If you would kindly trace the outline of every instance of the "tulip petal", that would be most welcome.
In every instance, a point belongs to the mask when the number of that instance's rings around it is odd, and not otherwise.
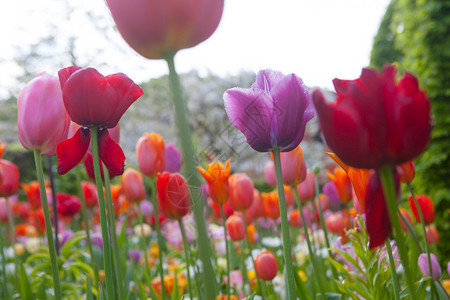
[[[90,129],[81,127],[75,133],[72,138],[65,140],[58,144],[57,149],[58,173],[61,175],[65,174],[73,168],[82,160],[88,149],[90,142]]]
[[[121,148],[110,136],[108,130],[104,129],[99,131],[99,138],[98,142],[99,156],[109,171],[111,176],[123,175],[124,170],[124,166],[125,156]]]
[[[285,76],[280,72],[271,70],[269,69],[265,69],[267,70],[262,70],[258,72],[255,83],[250,87],[253,89],[258,89],[263,90],[268,93],[271,91],[273,87],[277,85]]]
[[[68,78],[75,72],[83,68],[76,66],[71,66],[66,68],[59,70],[58,73],[60,83],[61,89],[62,91],[64,86],[64,85]]]
[[[375,248],[383,244],[391,231],[391,224],[382,186],[380,176],[378,172],[372,172],[368,183],[365,201],[366,226],[369,237],[369,249]]]
[[[253,90],[237,88],[233,88],[225,92],[224,97],[224,105],[231,123],[243,133],[246,138],[246,142],[255,150],[261,152],[266,152],[271,151],[273,147],[270,134],[274,110],[272,100],[268,94],[262,90]]]

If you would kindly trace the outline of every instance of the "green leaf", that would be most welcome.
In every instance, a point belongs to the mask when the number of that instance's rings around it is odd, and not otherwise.
[[[69,258],[71,253],[69,252],[74,245],[86,237],[86,236],[84,233],[80,232],[79,233],[75,233],[64,245],[61,249],[61,253],[66,259]]]
[[[34,296],[32,292],[28,277],[24,269],[23,264],[20,264],[19,271],[19,277],[20,291],[21,299],[24,300],[34,300]]]

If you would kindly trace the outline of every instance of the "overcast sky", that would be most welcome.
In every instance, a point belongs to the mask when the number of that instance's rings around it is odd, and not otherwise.
[[[353,79],[359,76],[362,68],[368,65],[373,40],[389,0],[225,0],[225,7],[223,17],[218,29],[209,40],[192,49],[184,50],[177,54],[176,61],[178,72],[187,72],[195,68],[204,73],[211,71],[220,75],[235,74],[242,70],[256,72],[261,69],[269,68],[286,73],[295,73],[302,78],[307,86],[317,86],[331,88],[333,78]],[[92,56],[93,65],[106,75],[107,73],[124,72],[137,82],[167,74],[167,67],[163,61],[150,61],[140,57],[127,47],[118,32],[112,32],[106,40],[98,37],[84,15],[87,10],[100,17],[101,25],[112,28],[113,23],[105,3],[101,0],[17,0],[4,3],[0,13],[0,60],[1,64],[0,81],[0,93],[14,84],[13,78],[21,71],[8,62],[17,54],[15,48],[35,42],[49,30],[49,23],[53,23],[62,34],[62,37],[71,35],[78,38],[78,54],[84,57]],[[89,50],[105,48],[101,56],[109,65],[96,65],[96,53]],[[63,12],[67,1],[72,6],[77,8],[69,17]],[[49,67],[48,72],[56,74],[57,70]]]

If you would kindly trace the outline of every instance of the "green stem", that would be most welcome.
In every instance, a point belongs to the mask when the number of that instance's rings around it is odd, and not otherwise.
[[[182,234],[183,244],[184,249],[185,253],[186,266],[188,282],[188,290],[190,299],[193,299],[192,286],[190,274],[190,263],[189,246],[183,221],[181,220],[183,219],[178,219],[179,226]]]
[[[140,205],[141,204],[137,203],[138,222],[139,222],[141,230],[141,250],[143,251],[145,262],[145,273],[149,276],[150,267],[149,266],[148,261],[147,246],[146,239],[144,235],[143,219],[141,210]],[[151,287],[151,281],[149,284],[150,284]]]
[[[155,229],[157,233],[158,248],[159,258],[159,270],[161,282],[162,298],[164,300],[166,299],[166,292],[164,282],[163,256],[162,248],[163,244],[162,235],[160,230],[159,215],[159,211],[156,192],[157,192],[156,180],[152,178],[151,183],[152,181],[151,189],[152,187],[152,199],[153,209],[155,220]]]
[[[47,199],[42,166],[42,159],[40,151],[36,148],[33,152],[34,154],[35,164],[39,185],[40,195],[44,214],[44,218],[48,243],[53,281],[55,297],[57,300],[61,299],[61,292],[59,274],[57,259],[54,241],[53,236],[52,226],[48,203]]]
[[[94,254],[92,246],[92,243],[90,238],[89,223],[86,211],[86,204],[83,191],[82,189],[80,175],[79,168],[76,168],[75,172],[76,176],[77,186],[81,204],[81,211],[84,225],[85,229],[88,248],[91,258],[91,262],[93,266],[95,281],[96,285],[95,285],[98,290],[99,287],[99,282],[100,282],[97,265],[95,261]]]
[[[47,156],[47,163],[48,175],[50,182],[50,186],[52,199],[53,217],[54,228],[55,232],[54,237],[55,235],[55,247],[57,256],[59,256],[59,251],[60,245],[58,235],[58,215],[57,210],[56,191],[54,182],[52,158],[51,156]]]
[[[93,161],[94,173],[98,196],[99,211],[101,228],[103,245],[103,258],[105,273],[107,295],[107,299],[110,300],[116,299],[114,297],[114,289],[113,282],[111,261],[110,244],[109,234],[107,222],[105,202],[101,173],[100,168],[100,164],[98,150],[98,127],[94,125],[91,129],[91,138]]]
[[[110,237],[112,241],[112,255],[114,266],[112,266],[116,268],[115,273],[115,283],[117,286],[118,293],[120,298],[124,297],[123,288],[123,281],[120,276],[123,274],[123,270],[120,258],[120,254],[119,249],[116,229],[116,225],[115,212],[113,204],[110,185],[110,181],[109,172],[105,165],[103,166],[104,174],[104,184],[106,199],[106,203],[108,214],[107,213],[108,221],[108,225]]]
[[[8,222],[9,229],[11,236],[11,242],[13,249],[17,241],[16,240],[15,229],[14,220],[10,203],[9,197],[5,197],[6,208],[7,206]],[[19,272],[19,268],[18,257],[14,255],[14,260],[15,270],[14,275],[16,283],[16,286],[19,286],[19,275],[18,277]]]
[[[2,257],[2,266],[3,278],[2,283],[4,294],[5,299],[9,299],[9,295],[7,285],[6,263],[6,260],[4,250],[4,245],[3,236],[4,236],[3,232],[0,232],[0,249]],[[3,229],[1,225],[0,228],[1,231]]]
[[[227,299],[230,300],[230,261],[229,244],[227,234],[225,213],[224,214],[223,204],[220,204],[221,214],[223,221],[224,235],[226,250],[227,269],[226,274],[227,272]]]
[[[280,151],[279,147],[272,150],[273,155],[276,174],[277,187],[278,193],[280,214],[283,244],[283,248],[284,258],[286,273],[286,284],[288,292],[288,299],[296,299],[296,295],[294,274],[292,262],[291,246],[287,216],[287,211],[285,198],[284,189],[281,166]]]
[[[390,220],[394,230],[394,233],[403,267],[405,271],[406,279],[408,286],[410,294],[411,300],[416,300],[415,289],[413,274],[410,272],[408,255],[401,227],[397,213],[397,206],[396,193],[394,183],[393,170],[388,166],[383,166],[379,168],[379,173],[383,188],[385,196],[389,214]]]
[[[420,219],[422,229],[425,242],[425,247],[427,255],[429,270],[430,278],[430,287],[432,292],[431,295],[431,299],[434,299],[434,297],[437,292],[435,291],[435,287],[433,283],[432,274],[432,267],[430,251],[426,230],[425,223],[422,210],[417,200],[410,184],[408,183],[407,182],[407,186],[410,193],[412,197],[418,212]]]
[[[402,213],[398,209],[398,214],[402,220],[410,234],[413,239],[413,240],[418,252],[422,253],[423,252],[418,240],[415,232],[411,224]]]
[[[305,233],[305,237],[307,244],[309,255],[310,261],[313,268],[313,271],[317,281],[323,299],[326,299],[325,293],[323,285],[321,276],[319,275],[319,271],[318,266],[316,262],[315,255],[313,251],[308,231],[308,227],[306,226],[306,222],[303,211],[303,206],[298,193],[297,187],[293,187],[294,193],[296,199],[296,203],[299,209],[299,213],[301,217],[302,222],[302,226]]]
[[[400,299],[399,290],[399,284],[396,271],[395,263],[392,252],[389,239],[387,239],[385,243],[387,252],[388,254],[390,267],[391,271],[392,283],[394,292],[395,300],[399,300]]]
[[[178,130],[178,134],[181,146],[184,172],[187,174],[188,184],[192,190],[199,191],[200,182],[193,159],[194,154],[191,131],[187,116],[188,111],[183,99],[182,94],[180,81],[174,65],[174,57],[175,53],[169,53],[165,56],[169,69],[169,77],[173,94],[173,102],[175,109],[175,119]],[[200,195],[199,194],[197,199],[193,199],[193,210],[197,228],[198,236],[198,246],[200,258],[202,262],[203,270],[205,294],[206,299],[215,299],[217,294],[216,280],[216,276],[213,269],[211,260],[212,254],[208,234],[206,230],[205,220],[203,211],[204,205]]]
[[[246,210],[242,211],[244,224],[246,230],[245,230],[247,246],[249,250],[249,255],[252,261],[254,269],[256,270],[255,263],[255,259],[254,261],[252,250],[253,250],[252,247],[249,235],[247,228],[248,228],[245,211]],[[261,292],[263,299],[266,298],[266,294],[265,287],[262,283],[261,279],[257,276],[256,276],[258,284],[261,290]]]
[[[330,246],[327,229],[323,215],[320,198],[319,187],[318,182],[319,184],[318,176],[319,175],[315,173],[315,183],[316,181],[315,190],[316,198],[318,203],[318,207],[321,225],[323,230],[326,244],[328,250],[328,254],[331,259],[332,256],[332,252],[331,254]],[[331,269],[336,283],[339,279],[337,272],[334,267],[335,266],[331,265]],[[293,189],[297,190],[297,188],[293,186]]]

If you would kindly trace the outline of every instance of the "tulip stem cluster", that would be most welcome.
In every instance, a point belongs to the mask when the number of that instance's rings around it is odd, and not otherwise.
[[[227,276],[227,299],[230,300],[230,254],[229,243],[227,233],[227,228],[225,223],[226,221],[225,212],[224,214],[223,204],[220,204],[221,216],[222,216],[224,232],[224,236],[226,251],[227,268],[226,272]]]
[[[185,253],[186,267],[188,283],[188,290],[190,299],[194,299],[193,296],[191,279],[190,272],[190,261],[189,246],[183,221],[181,220],[183,219],[178,219],[178,221],[180,229],[182,235],[184,251]]]
[[[175,53],[169,53],[165,56],[169,69],[169,78],[173,95],[172,99],[174,104],[176,125],[178,129],[178,134],[181,146],[182,154],[184,165],[184,171],[188,174],[187,178],[190,189],[199,189],[200,183],[193,159],[194,154],[191,131],[187,117],[187,109],[182,96],[182,92],[179,77],[175,69],[174,58]],[[192,199],[193,203],[192,207],[193,209],[198,235],[198,246],[201,262],[202,260],[205,295],[206,299],[215,299],[217,294],[215,275],[212,265],[211,259],[212,255],[211,247],[208,240],[208,234],[206,230],[205,220],[203,212],[203,203],[197,199]]]
[[[287,216],[287,211],[285,199],[284,189],[281,166],[280,151],[279,147],[272,150],[273,155],[276,174],[276,178],[278,194],[279,202],[280,213],[282,234],[284,259],[286,272],[286,283],[288,290],[288,299],[296,299],[296,294],[294,276],[292,261],[291,245],[290,240],[288,223]],[[300,215],[303,215],[301,211]]]
[[[395,237],[399,251],[403,267],[405,271],[406,279],[410,294],[411,300],[416,300],[414,280],[412,277],[414,275],[410,272],[408,256],[405,243],[397,213],[397,209],[396,194],[395,190],[393,172],[391,167],[387,166],[384,166],[379,169],[380,176],[387,204],[390,220],[394,229]]]
[[[105,202],[100,166],[99,156],[98,149],[98,129],[95,125],[91,129],[92,149],[93,161],[94,173],[98,196],[99,209],[103,246],[103,259],[105,271],[107,296],[108,300],[114,299],[114,293],[112,273],[113,268],[112,267],[109,233],[107,222]]]
[[[150,269],[148,261],[147,246],[146,240],[144,235],[144,231],[142,214],[139,203],[137,205],[138,221],[140,226],[141,234],[141,247],[144,255],[145,263],[145,272],[144,272],[147,276],[145,277],[149,277],[149,273],[148,275]],[[151,282],[149,282],[149,283],[151,287]]]
[[[391,271],[392,283],[394,292],[395,300],[399,300],[400,299],[399,288],[399,284],[397,275],[396,271],[395,262],[393,256],[392,250],[389,239],[387,239],[385,243],[387,252],[388,254],[390,267]]]
[[[60,245],[58,237],[58,216],[57,205],[55,188],[53,172],[52,156],[47,156],[47,160],[48,174],[50,181],[50,186],[52,199],[53,217],[54,228],[55,232],[54,236],[56,237],[55,240],[55,247],[57,256],[59,256]]]
[[[7,287],[7,283],[6,264],[6,260],[4,250],[4,243],[3,239],[4,235],[2,231],[3,229],[1,225],[0,227],[0,247],[2,262],[2,269],[3,277],[2,284],[2,288],[4,292],[4,297],[5,295],[6,299],[9,299],[9,296]]]
[[[61,300],[61,291],[59,275],[57,259],[54,241],[53,237],[52,226],[48,203],[47,199],[42,166],[42,159],[40,151],[37,149],[33,149],[35,164],[39,185],[40,194],[44,215],[45,225],[48,243],[53,280],[54,290],[56,300]]]
[[[425,248],[426,250],[428,263],[430,278],[431,278],[433,277],[430,275],[433,274],[432,269],[432,265],[430,251],[427,236],[424,217],[422,211],[422,210],[413,192],[411,185],[407,182],[407,186],[410,193],[417,209],[420,220],[424,238],[425,244]],[[434,286],[433,281],[434,280],[430,279],[430,287],[432,292],[431,295],[432,299],[434,299],[434,296],[436,292]]]

